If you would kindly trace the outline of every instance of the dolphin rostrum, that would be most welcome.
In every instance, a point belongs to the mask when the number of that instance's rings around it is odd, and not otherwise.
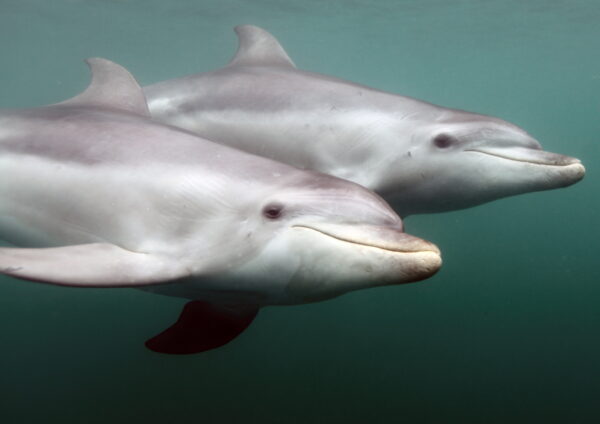
[[[164,122],[181,127],[213,140],[302,168],[312,169],[356,182],[383,195],[400,215],[439,212],[465,208],[511,195],[568,186],[584,177],[585,170],[580,161],[574,158],[544,151],[536,140],[519,127],[497,118],[438,106],[403,96],[395,95],[327,76],[299,70],[274,37],[258,27],[246,25],[235,28],[240,41],[238,51],[229,64],[221,69],[150,85],[144,88],[152,116]]]
[[[125,69],[105,59],[89,59],[93,81],[83,93],[62,103],[33,109],[0,111],[0,237],[19,247],[0,247],[0,272],[23,279],[59,285],[87,287],[134,287],[161,294],[190,299],[176,324],[147,342],[148,348],[165,353],[194,353],[223,345],[243,331],[262,306],[306,303],[331,298],[352,290],[381,285],[417,281],[433,275],[441,265],[440,252],[435,245],[402,232],[402,221],[379,196],[356,184],[327,175],[299,169],[204,140],[192,134],[151,121],[141,87]]]

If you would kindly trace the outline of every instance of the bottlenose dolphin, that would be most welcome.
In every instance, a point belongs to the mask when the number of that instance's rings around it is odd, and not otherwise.
[[[276,39],[266,31],[254,26],[244,25],[235,28],[239,41],[238,51],[229,64],[222,69],[158,83],[144,88],[152,115],[163,122],[181,127],[213,140],[302,168],[312,169],[356,182],[383,195],[400,215],[440,212],[464,208],[512,195],[567,186],[580,180],[586,172],[578,159],[543,151],[537,141],[519,127],[497,118],[438,106],[414,99],[385,92],[320,74],[299,70]]]
[[[356,184],[327,175],[303,170],[207,141],[185,131],[151,121],[141,87],[125,69],[105,59],[89,59],[93,81],[83,93],[62,103],[33,109],[0,111],[0,236],[17,247],[0,247],[0,272],[23,279],[59,285],[86,287],[134,287],[161,294],[191,299],[176,324],[147,342],[148,348],[165,353],[194,353],[223,345],[245,330],[261,306],[295,304],[324,300],[356,289],[421,280],[433,275],[441,265],[440,253],[435,245],[404,233],[401,220],[379,196]]]

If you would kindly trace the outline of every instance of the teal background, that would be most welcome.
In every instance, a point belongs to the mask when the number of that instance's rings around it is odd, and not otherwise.
[[[0,423],[125,423],[184,422],[217,423],[406,423],[413,424],[600,423],[600,343],[599,208],[600,54],[600,2],[589,0],[460,0],[378,1],[170,0],[0,0],[0,107],[31,107],[61,101],[83,90],[90,78],[82,59],[100,55],[126,66],[143,84],[222,67],[238,46],[232,26],[250,22],[274,33],[300,68],[332,75],[447,106],[495,115],[520,125],[541,141],[546,149],[581,158],[588,169],[584,181],[567,189],[523,195],[458,212],[410,217],[406,223],[408,232],[438,243],[446,264],[436,277],[417,284],[361,291],[319,304],[265,309],[243,335],[226,347],[200,355],[180,357],[162,356],[146,350],[142,342],[173,322],[184,302],[128,289],[78,289],[47,286],[0,277]]]

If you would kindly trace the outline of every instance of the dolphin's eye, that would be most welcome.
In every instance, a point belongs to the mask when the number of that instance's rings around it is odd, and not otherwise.
[[[263,215],[267,218],[273,220],[281,217],[284,208],[282,204],[276,203],[272,203],[267,205],[263,208]]]
[[[433,141],[435,145],[439,148],[447,148],[449,147],[456,141],[455,138],[447,134],[441,133],[443,134],[438,134],[434,139]]]

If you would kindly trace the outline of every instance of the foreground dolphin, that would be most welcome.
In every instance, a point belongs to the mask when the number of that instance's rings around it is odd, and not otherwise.
[[[299,167],[313,169],[353,181],[382,194],[401,215],[438,212],[470,207],[506,196],[567,186],[580,180],[586,172],[578,159],[541,150],[539,143],[519,127],[497,118],[437,106],[410,98],[391,94],[319,74],[298,70],[276,39],[264,30],[249,25],[236,27],[240,45],[237,53],[229,65],[221,69],[151,85],[144,89],[152,115],[161,121],[181,127],[216,141]]]
[[[431,276],[441,266],[440,252],[433,244],[403,233],[401,220],[379,196],[355,184],[326,175],[301,170],[208,141],[183,131],[151,121],[141,88],[124,68],[103,59],[91,59],[92,82],[85,92],[65,102],[35,109],[0,111],[0,237],[16,245],[44,248],[0,248],[0,272],[14,277],[59,285],[90,287],[132,287],[193,300],[186,305],[177,324],[147,342],[149,348],[164,353],[194,353],[226,344],[248,326],[261,306],[304,303],[327,299],[354,290],[380,285],[416,281]]]

